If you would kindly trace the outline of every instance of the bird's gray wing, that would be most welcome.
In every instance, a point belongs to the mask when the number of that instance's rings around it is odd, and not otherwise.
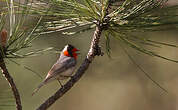
[[[45,79],[37,88],[38,89],[34,89],[36,90],[31,94],[33,95],[44,85],[50,81],[51,79],[55,78],[56,75],[61,75],[59,74],[69,69],[70,68],[74,67],[76,64],[76,60],[73,58],[66,58],[64,59],[59,59],[52,67],[48,73],[48,74]]]
[[[48,76],[47,74],[46,79],[48,78],[48,79],[57,75],[58,75],[63,72],[70,68],[75,66],[76,64],[76,60],[74,58],[71,58],[67,59],[61,62],[62,61],[57,61],[52,67],[48,73]]]

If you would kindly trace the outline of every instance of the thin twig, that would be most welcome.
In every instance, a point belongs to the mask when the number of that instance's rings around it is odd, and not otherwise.
[[[13,80],[13,79],[9,73],[7,69],[4,61],[3,58],[0,58],[0,67],[2,71],[2,73],[8,82],[11,88],[16,102],[16,106],[17,110],[22,110],[21,99],[17,88]]]

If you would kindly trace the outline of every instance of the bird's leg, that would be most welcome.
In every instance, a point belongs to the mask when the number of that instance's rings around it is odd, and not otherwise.
[[[62,89],[63,87],[63,86],[59,79],[57,79],[61,87]]]
[[[70,75],[65,76],[68,77],[72,78],[74,76]]]
[[[98,45],[96,45],[95,50],[95,55],[99,56],[103,56],[105,54],[101,51],[101,47]]]
[[[72,75],[60,75],[63,77],[70,78],[68,77],[72,78]]]

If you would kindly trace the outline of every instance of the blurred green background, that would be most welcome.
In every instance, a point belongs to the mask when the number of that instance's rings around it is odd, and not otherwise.
[[[59,100],[53,105],[48,110],[178,110],[178,104],[177,100],[178,96],[178,85],[177,87],[178,79],[178,64],[154,57],[151,57],[138,52],[132,49],[128,48],[129,52],[134,58],[136,62],[148,72],[150,76],[166,89],[169,93],[166,93],[159,88],[142,73],[136,65],[134,65],[128,57],[120,47],[119,42],[114,39],[111,39],[111,59],[106,54],[101,57],[96,57],[90,66],[86,73],[77,84]],[[41,88],[39,92],[32,97],[32,93],[33,91],[43,79],[42,79],[33,73],[13,63],[8,60],[6,60],[9,71],[13,77],[16,83],[21,95],[22,99],[22,105],[24,110],[34,110],[44,101],[56,91],[60,88],[60,86],[57,81],[52,82]],[[59,33],[55,33],[44,35],[39,38],[33,42],[33,49],[40,48],[51,47],[51,46],[61,50],[67,44],[71,44],[75,46],[81,50],[81,54],[78,58],[78,66],[79,66],[87,53],[89,48],[91,38],[94,30],[86,32],[73,36],[69,36],[63,35]],[[51,67],[55,62],[59,55],[54,53],[47,52],[46,54],[34,57],[22,59],[15,59],[15,61],[32,69],[39,73],[44,78]],[[175,28],[170,26],[168,31],[144,33],[138,33],[137,35],[146,37],[150,37],[151,39],[174,44],[178,44],[178,39],[177,35],[178,31],[173,29]],[[178,55],[177,53],[178,49],[170,47],[162,46],[162,48],[155,48],[148,46],[145,47],[150,48],[162,55],[174,59],[178,59]],[[9,88],[7,82],[1,74],[0,81],[0,93],[8,92],[13,97]],[[104,51],[105,43],[102,37],[100,45],[102,46],[102,50]],[[8,108],[10,110],[15,110],[14,106]],[[169,3],[176,3],[173,0]],[[7,108],[1,108],[0,109],[7,110]]]

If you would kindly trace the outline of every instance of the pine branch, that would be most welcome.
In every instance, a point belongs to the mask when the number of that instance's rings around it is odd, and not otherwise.
[[[96,28],[95,31],[93,35],[93,38],[91,42],[90,48],[86,57],[81,65],[77,71],[74,76],[72,76],[70,80],[61,88],[53,95],[50,97],[35,110],[45,110],[47,109],[54,103],[59,99],[67,92],[72,88],[75,83],[79,80],[88,68],[91,62],[94,60],[95,56],[99,56],[102,55],[101,48],[100,50],[99,43],[100,39],[103,29],[106,28],[106,24],[107,24],[110,18],[106,15],[108,15],[108,9],[111,3],[110,4],[110,0],[108,0],[108,6],[106,8],[106,13],[104,17],[100,22],[99,20],[96,24]]]
[[[11,88],[16,102],[16,106],[17,110],[22,110],[21,100],[20,95],[15,83],[14,83],[13,79],[9,73],[7,69],[4,61],[2,57],[0,59],[0,67],[2,71],[2,73],[8,82]]]
[[[97,25],[96,29],[93,36],[93,40],[92,38],[90,49],[85,59],[73,77],[71,77],[71,79],[61,88],[53,95],[47,99],[44,103],[40,105],[40,107],[35,110],[46,110],[48,108],[60,98],[68,91],[72,88],[75,83],[79,80],[88,68],[90,64],[93,60],[96,55],[101,55],[101,52],[97,50],[100,48],[98,46],[102,31],[102,24],[101,26],[99,22],[99,25]]]
[[[6,69],[6,65],[4,61],[4,59],[6,54],[7,48],[6,50],[7,35],[7,31],[4,29],[3,29],[0,34],[0,68],[2,71],[3,76],[5,77],[9,84],[11,89],[12,89],[12,90],[14,97],[14,98],[16,102],[16,109],[18,110],[22,110],[21,100],[20,95],[16,86],[15,81],[14,83],[13,79],[9,73],[7,67]]]

